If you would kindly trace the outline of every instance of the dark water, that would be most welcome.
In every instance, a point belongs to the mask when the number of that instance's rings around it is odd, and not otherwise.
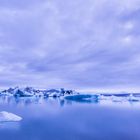
[[[138,102],[135,103],[131,102],[102,102],[95,100],[92,102],[77,102],[69,100],[60,99],[56,99],[50,98],[51,99],[28,98],[22,98],[18,99],[11,97],[0,97],[0,111],[8,111],[16,114],[22,117],[24,119],[20,122],[12,122],[0,123],[0,140],[140,140],[140,103]]]

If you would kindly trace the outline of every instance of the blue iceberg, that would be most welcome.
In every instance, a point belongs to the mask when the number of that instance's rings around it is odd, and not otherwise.
[[[98,95],[88,95],[81,94],[77,95],[74,95],[66,96],[65,99],[71,101],[83,103],[97,103],[98,101]]]

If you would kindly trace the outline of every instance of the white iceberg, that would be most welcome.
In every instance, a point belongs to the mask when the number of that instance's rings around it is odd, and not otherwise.
[[[39,90],[40,89],[35,89],[31,87],[27,87],[23,88],[16,87],[14,88],[10,88],[6,90],[0,91],[0,95],[3,96],[7,96],[22,97],[34,97],[32,96],[37,97],[59,97],[67,95],[72,95],[79,94],[79,93],[73,90],[65,90],[64,88],[56,89],[45,89],[47,90],[43,89]]]
[[[15,114],[4,111],[1,111],[0,114],[0,122],[15,122],[20,121],[23,119],[21,117]]]

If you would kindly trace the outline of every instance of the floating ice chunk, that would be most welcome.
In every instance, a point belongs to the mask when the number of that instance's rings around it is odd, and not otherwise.
[[[19,97],[30,97],[34,95],[35,94],[25,91],[23,91],[19,89],[17,89],[14,94],[14,96]]]
[[[23,119],[21,117],[12,113],[6,112],[7,111],[3,111],[1,112],[0,113],[0,122],[11,122],[15,121],[13,122],[17,121],[21,121]]]
[[[78,94],[80,95],[74,95],[66,96],[65,98],[66,100],[78,102],[83,103],[97,103],[98,101],[98,95],[84,95],[80,94],[82,95]]]

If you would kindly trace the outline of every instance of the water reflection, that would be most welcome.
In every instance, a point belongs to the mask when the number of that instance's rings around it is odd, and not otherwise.
[[[0,130],[15,130],[13,131],[18,130],[20,129],[20,122],[0,122]]]
[[[126,104],[126,103],[130,105],[135,104],[139,104],[140,106],[140,97],[138,93],[138,95],[124,94],[115,94],[117,95],[109,94],[96,94],[92,95],[86,94],[80,94],[78,95],[74,95],[63,97],[59,97],[55,98],[51,97],[47,98],[41,97],[22,97],[4,96],[0,96],[0,104],[18,105],[23,106],[29,106],[33,104],[41,104],[45,103],[50,102],[54,104],[57,104],[62,107],[66,105],[71,105],[76,103],[85,104],[110,104],[114,105],[122,104]]]
[[[1,103],[14,104],[18,105],[29,106],[33,104],[37,104],[50,103],[57,104],[61,106],[62,107],[66,105],[72,105],[74,103],[79,103],[94,104],[92,103],[97,104],[99,102],[98,97],[97,95],[76,95],[72,96],[69,96],[58,98],[49,97],[51,98],[34,97],[6,97],[1,99]]]
[[[68,96],[59,98],[27,97],[17,98],[5,96],[6,97],[0,97],[0,110],[5,110],[16,114],[22,117],[24,119],[20,122],[16,123],[0,123],[0,135],[2,140],[42,140],[46,139],[55,140],[61,139],[62,140],[102,140],[100,139],[107,140],[122,140],[127,139],[139,140],[140,138],[139,130],[140,130],[140,110],[122,108],[126,104],[131,105],[140,104],[139,97],[131,96],[116,96],[112,95],[108,96],[100,95],[80,95],[78,96]],[[113,108],[112,105],[121,105],[121,108]],[[110,107],[102,107],[101,105],[105,106],[106,104]],[[137,103],[134,99],[138,99]]]

